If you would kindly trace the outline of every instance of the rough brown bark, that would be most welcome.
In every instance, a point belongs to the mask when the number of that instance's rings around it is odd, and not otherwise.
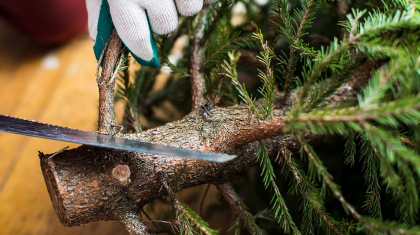
[[[99,96],[99,104],[98,127],[98,132],[104,134],[113,134],[113,130],[115,126],[114,98],[114,89],[115,85],[114,72],[116,68],[116,63],[119,57],[120,52],[122,47],[122,42],[119,37],[115,30],[114,30],[109,39],[107,45],[109,46],[104,49],[106,50],[103,62],[103,66],[101,76],[98,80]]]
[[[204,96],[206,92],[205,82],[204,78],[203,69],[203,61],[202,56],[203,50],[199,43],[199,38],[193,37],[190,42],[190,59],[191,63],[190,74],[190,79],[192,90],[192,110],[196,109],[206,103]]]
[[[205,81],[204,77],[203,68],[203,49],[202,42],[204,34],[204,22],[201,27],[197,27],[193,35],[190,39],[190,77],[192,97],[192,111],[200,107],[206,103],[205,95],[206,91]],[[204,15],[204,9],[201,13],[201,20],[205,20]]]

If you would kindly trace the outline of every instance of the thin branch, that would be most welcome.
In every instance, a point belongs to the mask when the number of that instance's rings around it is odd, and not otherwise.
[[[211,184],[207,184],[206,190],[205,191],[202,197],[200,204],[199,214],[201,217],[203,210],[204,202],[208,192],[210,188]]]
[[[355,18],[351,26],[351,28],[349,34],[349,40],[353,40],[354,36],[354,31],[355,31],[360,19],[363,15],[362,11],[361,13],[360,11],[355,17]]]
[[[113,77],[116,65],[122,45],[122,43],[115,29],[108,40],[108,46],[103,50],[106,50],[103,65],[101,76],[98,80],[99,94],[99,106],[98,129],[99,133],[108,134],[114,134],[113,128],[115,125],[114,96],[114,91],[115,81]]]
[[[297,31],[294,39],[293,44],[290,45],[290,53],[289,57],[284,78],[285,79],[284,92],[285,90],[282,100],[283,103],[286,103],[289,98],[291,89],[292,89],[291,84],[292,79],[293,81],[294,66],[296,66],[295,58],[296,52],[295,46],[296,46],[301,38],[301,34],[303,33],[303,28],[306,22],[307,18],[309,14],[312,9],[311,8],[314,3],[315,0],[310,0],[308,4]]]
[[[131,211],[125,211],[116,214],[115,217],[124,227],[128,233],[130,235],[150,235],[147,231],[147,227],[141,222],[140,223],[140,219],[136,213]]]
[[[327,174],[325,170],[320,170],[318,171],[324,181],[330,189],[339,202],[348,210],[353,217],[355,219],[359,221],[360,221],[361,217],[361,216],[345,199],[339,190],[336,188],[331,176]],[[318,169],[322,169],[324,167],[321,164],[309,149],[306,143],[306,141],[304,141],[300,135],[296,135],[295,137],[308,156],[313,165]]]
[[[330,78],[328,79],[332,81],[331,82],[326,88],[322,89],[321,93],[317,96],[320,97],[324,97],[326,96],[328,92],[330,92],[332,88],[333,88],[338,84],[343,81],[347,73],[355,64],[357,62],[362,58],[364,58],[365,57],[361,54],[363,53],[358,52],[354,57],[349,65],[348,64],[342,72],[341,72],[339,77],[333,80]],[[317,103],[318,99],[313,99],[315,100],[310,100],[310,102],[306,105],[305,105],[307,108],[307,110],[312,110],[314,104]]]
[[[282,152],[281,153],[293,176],[296,181],[301,189],[302,189],[305,184],[307,188],[314,192],[317,191],[312,186],[312,185],[306,183],[302,180],[302,176],[299,169],[297,169],[295,165],[293,163],[292,154],[289,150],[285,149],[284,148]],[[342,234],[336,227],[327,217],[325,214],[325,212],[320,209],[318,205],[314,205],[314,207],[317,213],[320,217],[325,223],[329,227],[333,230],[335,234],[339,235],[343,235]],[[307,202],[308,200],[312,204],[312,200],[310,198],[310,194],[306,192],[301,194],[306,198]],[[280,152],[279,150],[278,156],[280,156]]]
[[[294,48],[298,51],[300,51],[305,53],[309,55],[313,58],[315,59],[318,58],[317,55],[316,55],[309,51],[304,49],[305,48]]]
[[[319,170],[319,173],[336,198],[342,205],[352,216],[356,220],[362,225],[366,225],[367,227],[386,232],[391,232],[396,234],[409,235],[419,234],[415,231],[411,231],[404,229],[400,228],[396,228],[388,226],[375,219],[367,219],[362,216],[356,211],[354,207],[349,204],[345,199],[339,190],[335,187],[335,183],[332,180],[331,176],[327,175],[324,170]],[[312,153],[309,149],[306,143],[300,135],[296,135],[297,142],[299,142],[311,161],[315,166],[318,170],[322,168],[316,157]]]
[[[380,110],[381,107],[374,109],[369,110],[370,114],[367,113],[367,110],[356,108],[349,108],[345,110],[340,110],[340,112],[346,111],[350,113],[347,115],[340,116],[336,113],[332,113],[329,115],[318,117],[311,115],[306,115],[298,117],[291,120],[294,122],[318,122],[322,123],[333,122],[357,122],[361,123],[367,121],[376,120],[382,118],[388,117],[410,112],[411,111],[420,109],[420,104],[415,104],[411,106],[399,108],[395,107],[395,102],[388,102],[387,107],[394,105],[395,109],[385,112],[374,112]]]
[[[256,224],[252,214],[249,213],[244,206],[243,202],[242,201],[229,181],[225,183],[216,185],[217,188],[231,207],[234,213],[242,222],[244,226],[250,234],[261,234],[259,230],[259,228]]]
[[[401,136],[399,138],[403,143],[412,147],[416,147],[416,144],[414,143],[409,139],[405,137]]]
[[[100,77],[99,73],[103,60],[104,55],[107,48],[108,48],[108,43],[110,42],[106,42],[106,43],[102,52],[101,53],[99,60],[97,62],[96,75],[95,73],[97,83],[99,83],[100,79]]]
[[[115,68],[114,72],[111,77],[111,78],[108,82],[109,85],[110,83],[115,81],[115,79],[120,71],[120,68],[122,64],[123,60],[126,55],[124,52],[120,52],[120,57],[119,57],[117,66],[115,66]]]
[[[203,68],[203,56],[202,58],[204,48],[200,42],[204,36],[205,22],[200,22],[206,20],[205,15],[205,9],[199,14],[201,14],[198,22],[194,31],[194,33],[190,39],[190,60],[189,58],[190,66],[190,77],[192,97],[192,109],[194,110],[200,107],[206,103],[205,97],[206,91],[205,81],[204,77]]]
[[[359,38],[363,36],[362,34],[359,34],[354,37],[339,47],[333,52],[329,54],[324,58],[322,60],[311,72],[305,83],[302,88],[302,92],[300,92],[298,99],[300,102],[296,103],[297,108],[301,108],[302,104],[303,101],[304,103],[305,97],[306,97],[310,87],[314,84],[314,80],[320,71],[336,56],[340,54],[344,51],[351,47]]]

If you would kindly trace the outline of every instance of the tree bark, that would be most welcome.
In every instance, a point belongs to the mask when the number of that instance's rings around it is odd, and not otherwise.
[[[196,37],[192,37],[190,41],[190,59],[191,63],[190,74],[190,79],[192,90],[191,89],[192,95],[192,108],[193,110],[205,104],[206,102],[204,95],[205,95],[206,91],[204,76],[203,71],[203,61],[202,57],[203,49],[199,44],[200,39]]]
[[[103,62],[103,66],[101,76],[98,80],[99,96],[99,104],[98,127],[98,132],[104,134],[113,134],[113,130],[115,125],[114,96],[114,89],[115,85],[114,72],[116,68],[116,63],[119,57],[120,52],[122,47],[122,43],[115,29],[114,30],[109,39],[107,45],[104,50],[106,50]],[[101,63],[102,61],[97,62]]]
[[[205,82],[203,70],[203,52],[204,48],[203,47],[202,42],[204,35],[204,29],[205,24],[201,23],[200,27],[196,27],[194,32],[190,40],[190,59],[189,57],[190,65],[190,77],[192,97],[192,111],[206,104],[205,94],[206,90]],[[202,21],[206,20],[204,12],[205,14],[206,8],[200,14],[200,20]]]

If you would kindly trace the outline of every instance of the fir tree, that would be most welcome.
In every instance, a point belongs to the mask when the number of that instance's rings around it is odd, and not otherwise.
[[[182,19],[180,28],[174,34],[159,38],[162,60],[171,71],[160,90],[153,90],[160,70],[142,67],[138,71],[126,63],[126,55],[121,56],[119,84],[116,97],[125,104],[124,124],[130,132],[139,132],[165,122],[155,111],[163,104],[170,105],[183,116],[190,111],[190,102],[211,118],[212,106],[227,106],[244,103],[249,110],[249,118],[262,123],[271,120],[275,109],[281,109],[285,125],[283,135],[288,135],[299,147],[298,153],[281,147],[276,150],[277,158],[273,158],[264,140],[255,142],[260,176],[258,187],[263,190],[231,205],[237,213],[232,223],[231,233],[272,234],[420,234],[418,218],[420,203],[419,195],[420,163],[419,149],[420,137],[420,32],[420,1],[411,0],[353,1],[344,1],[349,10],[343,13],[336,5],[344,4],[332,1],[310,0],[275,0],[262,7],[253,1],[225,0],[209,6],[195,17]],[[170,196],[175,214],[172,231],[183,234],[218,234],[195,212],[177,199],[172,189],[177,187],[167,183],[163,177],[164,185]],[[198,61],[205,84],[205,105],[189,98],[196,87],[189,88],[189,79],[195,79],[193,47],[197,47],[201,53]],[[342,139],[341,158],[318,152],[320,146],[312,146],[308,140],[309,136],[322,136],[326,139]],[[363,179],[355,189],[341,183],[336,170],[331,168],[331,161],[344,163],[335,167],[344,172],[351,168]],[[232,9],[242,5],[246,10],[246,16],[235,15]],[[241,77],[245,72],[256,85],[247,87]],[[175,44],[183,48],[176,59],[171,53]],[[244,189],[244,180],[237,179],[232,188]],[[351,196],[352,190],[364,192],[365,196],[358,199]],[[356,99],[340,100],[340,94],[352,94]],[[264,201],[269,196],[268,202],[250,205],[248,199]],[[232,24],[235,17],[245,17],[239,24]],[[338,32],[334,38],[327,32],[331,28]],[[345,15],[346,20],[340,21],[339,14]],[[222,192],[226,186],[217,186]]]

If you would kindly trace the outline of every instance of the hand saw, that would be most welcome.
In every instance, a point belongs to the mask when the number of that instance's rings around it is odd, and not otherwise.
[[[237,156],[232,155],[201,151],[149,143],[107,135],[65,127],[28,120],[0,114],[0,132],[4,132],[28,136],[50,139],[60,141],[76,143],[100,147],[117,149],[131,151],[136,151],[145,153],[172,156],[217,162],[222,162],[229,161]]]

